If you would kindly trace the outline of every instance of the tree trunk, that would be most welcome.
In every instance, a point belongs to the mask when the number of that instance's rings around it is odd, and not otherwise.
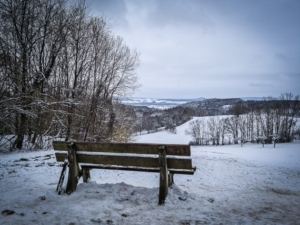
[[[17,137],[13,145],[13,149],[14,148],[22,149],[23,145],[24,138],[25,134],[26,126],[26,114],[21,114],[20,117],[20,123],[18,127],[18,129],[16,133],[17,133]]]
[[[110,118],[108,124],[107,136],[110,140],[112,138],[113,134],[113,128],[115,120],[115,114],[113,110],[112,100],[109,100],[108,102],[109,106],[109,110]]]
[[[74,110],[73,108],[74,106],[72,105],[70,106],[69,107],[67,119],[67,128],[65,141],[70,141],[71,137],[71,129],[72,131],[71,127],[73,122],[73,116],[74,112],[73,114]]]

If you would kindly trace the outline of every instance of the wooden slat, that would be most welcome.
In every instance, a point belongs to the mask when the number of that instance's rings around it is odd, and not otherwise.
[[[139,157],[131,156],[103,155],[99,155],[77,154],[77,157],[78,163],[101,164],[109,165],[128,166],[152,167],[157,167],[158,165],[158,158]],[[167,160],[168,168],[171,169],[192,169],[192,161],[191,159],[173,158],[168,158]],[[59,152],[55,153],[56,159],[59,162],[63,162],[67,155],[68,154]]]
[[[196,172],[195,171],[194,169],[184,169],[186,170],[182,169],[169,169],[169,172],[172,174],[181,174],[188,175],[192,175]]]
[[[192,169],[192,161],[191,159],[175,158],[167,158],[167,161],[168,169]]]
[[[169,155],[188,156],[191,156],[191,152],[190,147],[189,145],[164,145],[166,149],[166,154]]]
[[[123,143],[119,144],[111,143],[76,143],[76,149],[77,151],[98,152],[121,153],[140,154],[158,154],[158,151],[157,146],[138,144],[129,144]]]
[[[100,164],[107,165],[125,166],[146,167],[158,167],[158,158],[146,157],[129,156],[107,155],[94,155],[82,154],[78,154],[77,157],[78,163]],[[171,169],[192,169],[192,163],[191,159],[169,158],[167,160],[168,168]]]
[[[115,170],[133,171],[140,172],[159,172],[159,168],[158,167],[154,168],[136,167],[128,166],[130,167],[125,167],[106,165],[101,165],[97,164],[99,165],[81,165],[82,168],[97,169]]]
[[[54,141],[53,142],[53,146],[54,150],[65,151],[67,152],[68,151],[68,147],[67,146],[68,142]]]
[[[55,153],[56,158],[57,162],[64,162],[65,159],[67,155],[67,153],[57,153],[59,152]]]
[[[160,170],[160,168],[154,168],[136,167],[122,167],[106,165],[81,165],[82,168],[96,169],[115,170],[129,171],[144,172],[159,172]],[[187,169],[183,170],[177,169],[169,169],[170,173],[175,174],[193,175],[195,171],[194,169],[189,170]]]
[[[99,152],[125,153],[138,154],[158,154],[158,146],[165,146],[167,156],[168,155],[189,156],[191,155],[190,146],[188,145],[182,145],[160,144],[150,144],[128,143],[96,143],[78,142],[74,142],[76,151]],[[53,141],[54,150],[67,151],[67,142]]]
[[[77,157],[78,163],[100,164],[107,165],[124,166],[145,167],[158,167],[158,160],[157,158],[147,157],[124,156],[112,155],[93,155],[81,154],[77,154]]]

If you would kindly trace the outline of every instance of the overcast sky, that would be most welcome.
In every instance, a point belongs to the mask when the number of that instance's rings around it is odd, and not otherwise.
[[[135,97],[170,98],[192,98],[203,97],[208,98],[247,97],[265,97],[269,96],[278,97],[281,93],[290,92],[300,95],[300,0],[99,0],[95,1],[89,0],[90,10],[92,14],[106,17],[113,26],[112,29],[115,34],[121,36],[129,47],[137,50],[140,54],[141,64],[137,71],[142,88],[135,93]]]

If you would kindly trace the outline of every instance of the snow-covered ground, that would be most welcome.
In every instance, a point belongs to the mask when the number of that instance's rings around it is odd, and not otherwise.
[[[193,164],[197,169],[194,175],[175,175],[175,185],[169,189],[169,194],[164,206],[158,206],[158,189],[159,175],[154,173],[96,170],[91,171],[92,179],[87,183],[80,182],[76,191],[70,195],[58,195],[55,191],[61,168],[55,159],[53,150],[24,153],[0,154],[0,209],[2,213],[0,217],[0,224],[167,224],[300,224],[300,142],[296,141],[289,144],[277,144],[275,148],[271,145],[246,144],[242,148],[240,145],[192,147]],[[176,135],[165,131],[146,135],[138,136],[135,141],[149,143],[188,143],[192,138],[185,135],[184,130],[188,127],[188,123],[177,128]]]

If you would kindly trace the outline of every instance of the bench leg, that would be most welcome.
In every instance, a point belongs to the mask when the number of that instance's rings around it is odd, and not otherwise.
[[[87,180],[90,179],[90,169],[88,168],[84,168],[83,166],[82,170],[83,182],[86,182],[87,184]]]
[[[168,185],[169,187],[173,185],[172,184],[174,183],[174,174],[173,173],[169,173],[168,176]]]
[[[79,166],[77,161],[76,152],[74,145],[74,143],[70,143],[69,145],[68,143],[68,149],[69,167],[69,172],[67,185],[66,190],[67,193],[69,194],[76,190],[78,181],[80,176]]]
[[[159,156],[160,174],[160,179],[159,198],[159,205],[163,205],[167,196],[168,192],[168,174],[167,163],[166,152],[164,146],[160,146],[159,149]]]

